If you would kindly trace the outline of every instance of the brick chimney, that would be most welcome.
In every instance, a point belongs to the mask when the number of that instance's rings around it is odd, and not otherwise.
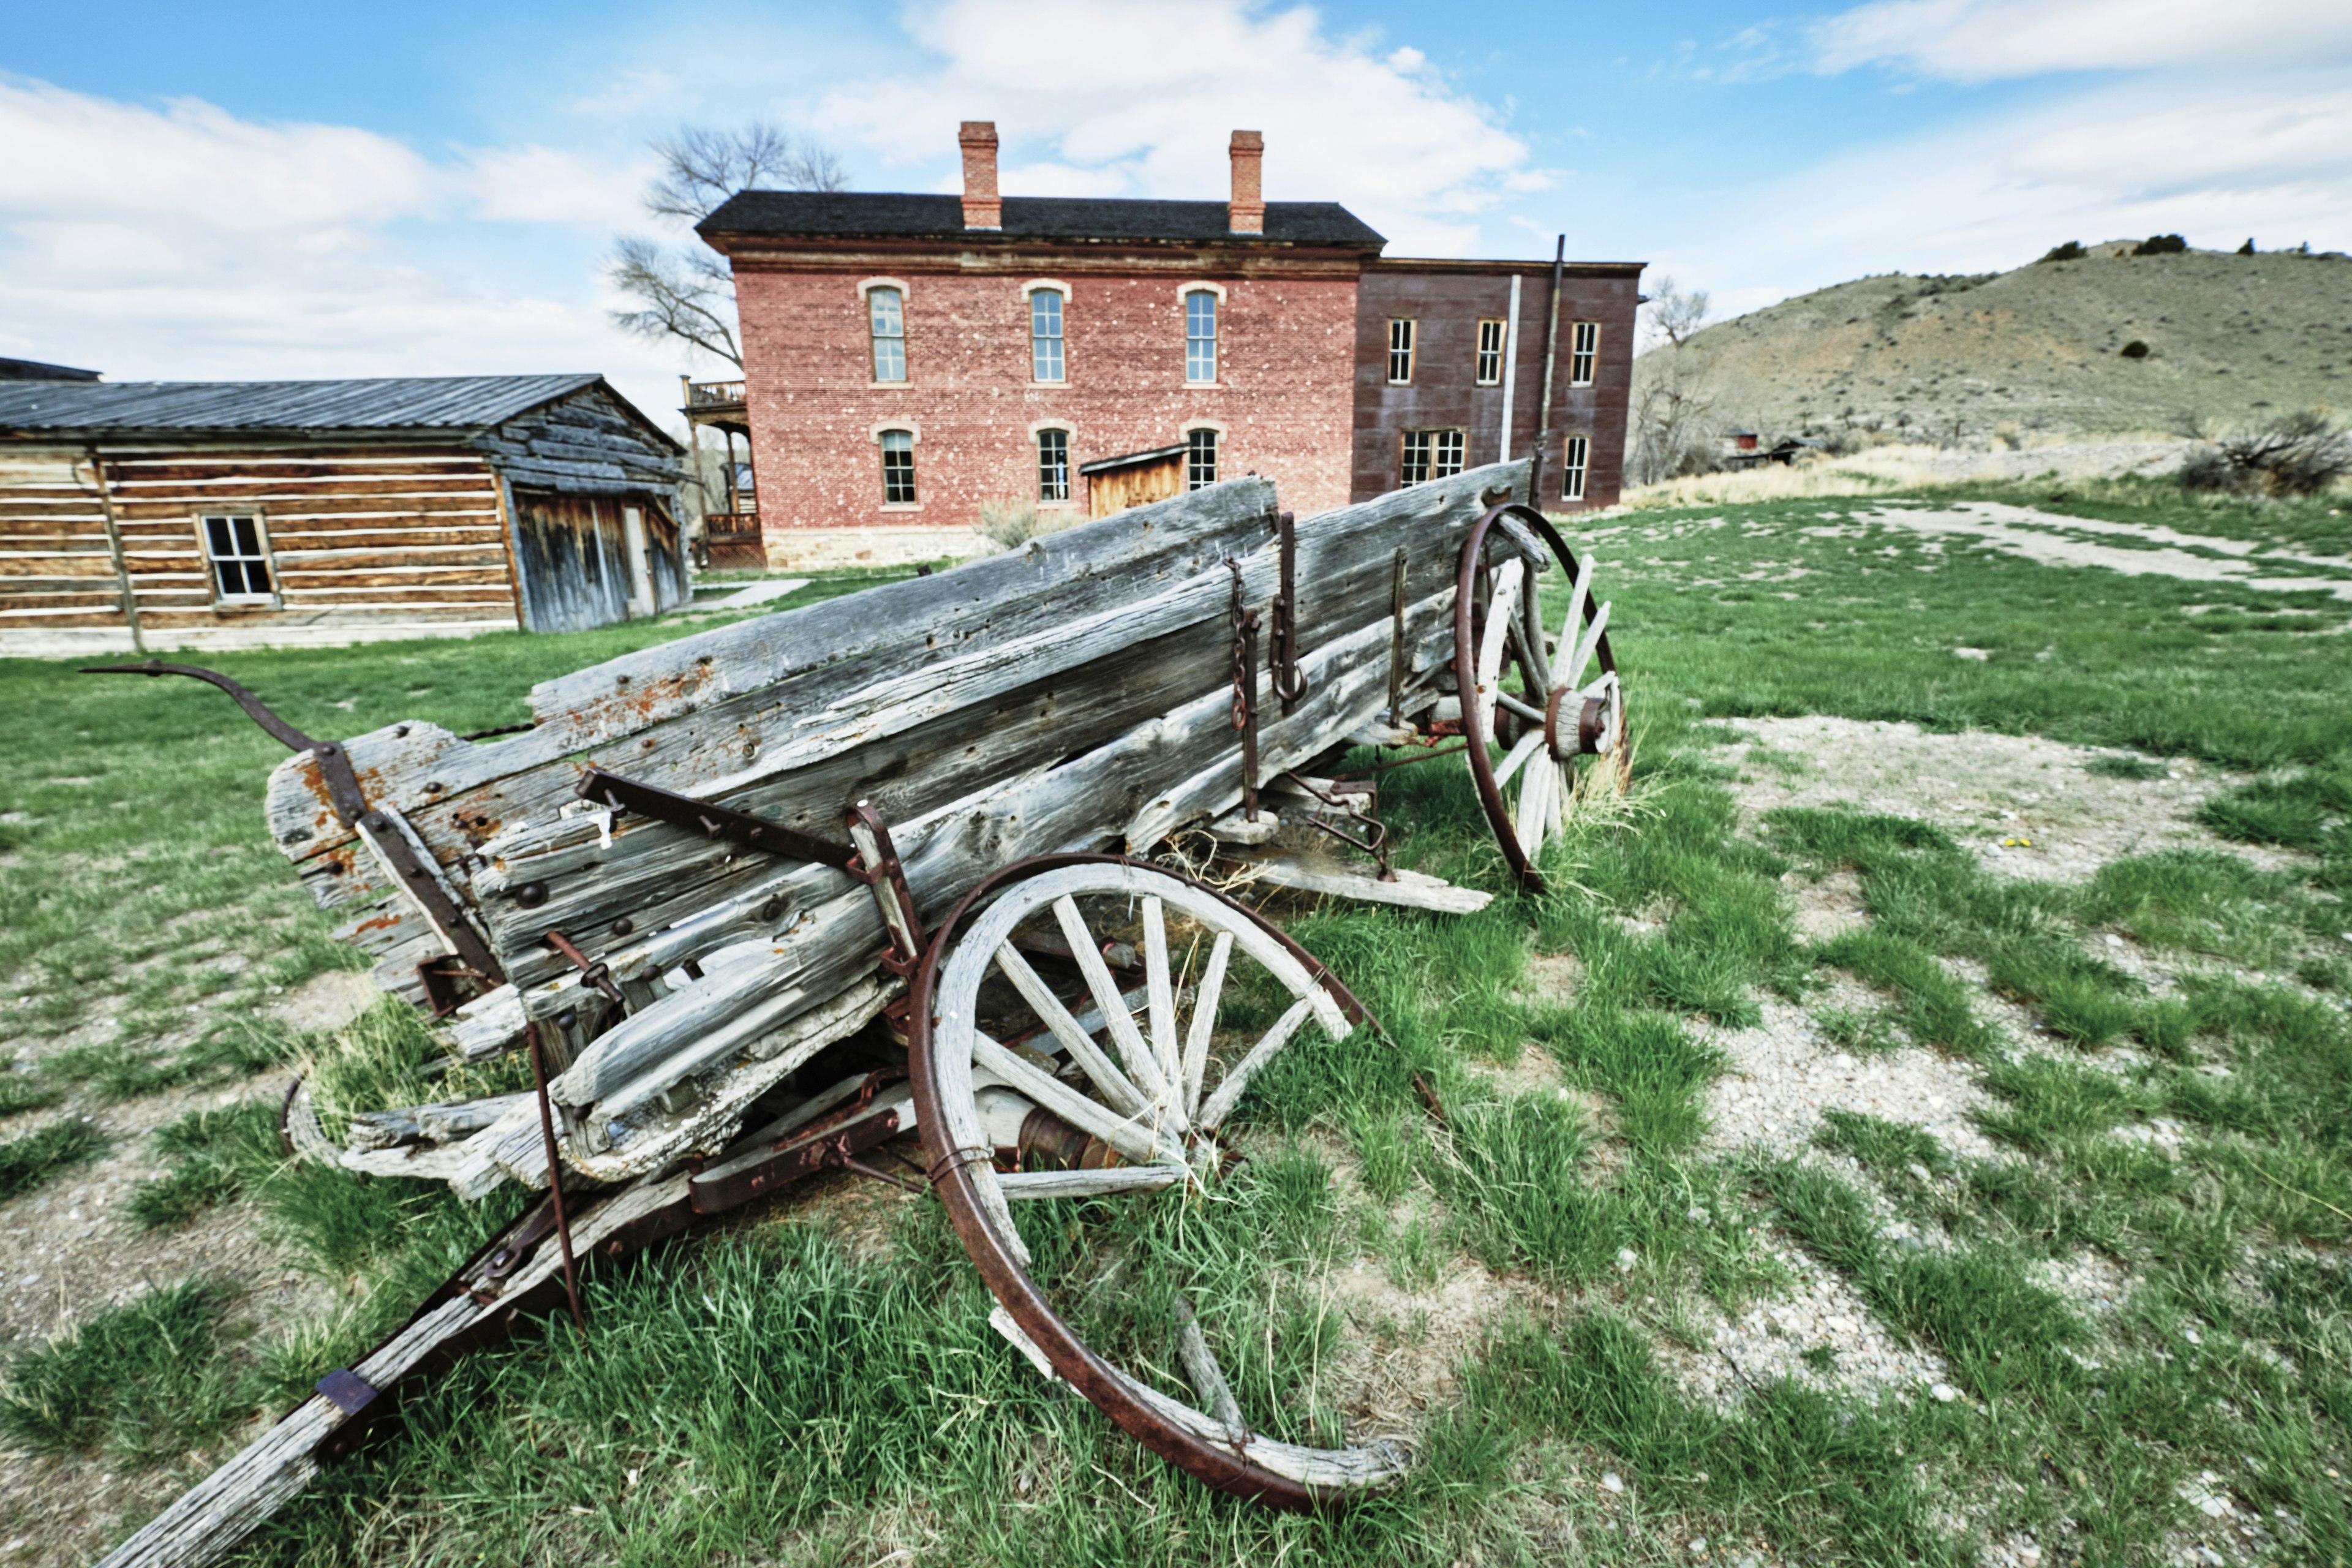
[[[1261,171],[1265,138],[1260,132],[1235,130],[1231,136],[1232,195],[1229,208],[1229,229],[1234,234],[1264,234],[1265,206],[1262,195]]]
[[[1002,229],[1002,215],[997,170],[998,136],[992,121],[962,121],[959,136],[962,160],[963,180],[962,209],[964,225],[968,229]]]

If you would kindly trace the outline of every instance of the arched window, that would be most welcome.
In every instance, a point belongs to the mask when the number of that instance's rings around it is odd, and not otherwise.
[[[1044,383],[1059,383],[1066,380],[1064,331],[1065,296],[1056,289],[1039,288],[1029,295],[1034,381]]]
[[[1187,457],[1187,489],[1196,490],[1216,483],[1218,479],[1219,455],[1219,432],[1213,428],[1194,428],[1186,433]],[[1196,294],[1193,299],[1214,297]]]
[[[869,288],[867,294],[874,378],[877,383],[903,383],[908,379],[902,290],[893,287]]]
[[[884,487],[885,505],[911,505],[917,502],[913,434],[908,430],[891,429],[879,434]]]
[[[1196,289],[1185,294],[1185,378],[1188,384],[1208,384],[1216,382],[1218,360],[1219,297],[1208,289]]]
[[[1071,498],[1069,447],[1069,431],[1047,426],[1037,431],[1038,479],[1038,500],[1042,502],[1067,502]]]

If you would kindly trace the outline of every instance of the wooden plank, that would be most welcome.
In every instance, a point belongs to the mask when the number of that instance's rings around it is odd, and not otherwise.
[[[1398,869],[1393,880],[1382,881],[1369,870],[1349,867],[1339,862],[1280,851],[1241,850],[1224,857],[1249,869],[1259,881],[1293,889],[1391,905],[1458,914],[1474,913],[1492,903],[1492,893],[1461,887],[1412,870]]]

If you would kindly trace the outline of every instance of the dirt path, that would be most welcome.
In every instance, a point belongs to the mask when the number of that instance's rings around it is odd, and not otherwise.
[[[2322,591],[2352,601],[2352,562],[2265,548],[2252,542],[2183,532],[2159,526],[2086,519],[1995,502],[1968,501],[1939,508],[1883,506],[1856,513],[1861,520],[1927,535],[1974,537],[2007,552],[2047,565],[2068,567],[2099,566],[2128,575],[2162,575],[2189,581],[2225,583],[2268,591]]]

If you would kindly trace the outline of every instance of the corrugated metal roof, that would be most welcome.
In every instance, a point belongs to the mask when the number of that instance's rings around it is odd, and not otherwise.
[[[100,379],[100,372],[34,361],[0,357],[0,380],[63,381],[96,382]]]
[[[1250,245],[1329,245],[1378,248],[1386,240],[1338,203],[1266,203],[1264,235],[1236,235],[1230,230],[1230,209],[1225,202],[1087,198],[1003,198],[1000,231],[971,230],[964,226],[961,196],[950,195],[749,191],[737,194],[697,226],[706,236],[726,234],[824,237],[950,237],[975,243],[1011,239],[1161,241]]]
[[[30,382],[0,384],[0,430],[35,431],[469,429],[486,427],[601,381],[597,374],[264,382],[125,383]]]

